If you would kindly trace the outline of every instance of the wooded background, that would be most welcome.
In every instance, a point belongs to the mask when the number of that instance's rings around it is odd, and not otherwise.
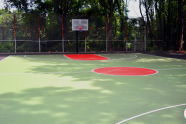
[[[128,18],[128,4],[129,0],[5,0],[5,8],[0,10],[0,52],[7,51],[11,52],[15,44],[7,41],[17,40],[19,46],[23,47],[27,46],[27,50],[29,51],[29,47],[32,49],[37,47],[38,44],[34,42],[22,42],[25,41],[38,41],[38,39],[42,41],[51,41],[44,43],[46,48],[44,51],[60,51],[58,47],[61,46],[61,42],[56,42],[62,40],[66,41],[75,40],[75,36],[71,29],[71,19],[76,18],[84,18],[89,19],[89,31],[80,33],[79,40],[94,40],[100,42],[97,44],[104,44],[100,41],[107,41],[107,47],[108,51],[113,51],[113,49],[118,49],[118,51],[122,51],[122,42],[117,41],[126,41],[131,43],[138,42],[144,45],[144,41],[146,44],[143,49],[150,51],[155,50],[166,50],[183,51],[186,47],[186,31],[185,33],[186,25],[186,4],[186,0],[139,0],[139,6],[141,14],[141,17],[135,18]],[[99,45],[93,47],[99,51]],[[118,47],[113,47],[116,43]],[[140,45],[135,47],[141,47]]]

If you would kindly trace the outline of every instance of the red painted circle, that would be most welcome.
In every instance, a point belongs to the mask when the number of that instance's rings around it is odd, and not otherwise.
[[[98,68],[94,70],[94,72],[102,74],[111,75],[127,76],[143,76],[155,74],[158,72],[156,70],[144,68],[130,67],[105,67],[103,68]]]

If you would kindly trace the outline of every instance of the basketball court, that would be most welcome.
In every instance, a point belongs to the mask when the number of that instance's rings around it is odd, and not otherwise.
[[[138,53],[127,53],[123,54],[88,54],[42,55],[11,55],[0,61],[0,81],[1,85],[0,90],[0,121],[4,124],[57,124],[184,124],[186,121],[185,115],[186,103],[186,82],[186,64],[185,60],[170,58]]]

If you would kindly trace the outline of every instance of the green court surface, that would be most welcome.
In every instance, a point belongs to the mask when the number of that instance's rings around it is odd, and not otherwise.
[[[178,59],[168,58],[137,53],[132,53],[130,54],[102,54],[102,56],[110,58],[109,60],[95,61],[80,61],[68,59],[62,55],[37,55],[15,56],[10,56],[1,61],[0,62],[0,123],[3,124],[121,124],[185,124],[186,120],[183,113],[186,108],[186,61]],[[154,69],[158,71],[159,73],[147,76],[114,76],[98,74],[92,71],[93,69],[101,67],[136,67]]]

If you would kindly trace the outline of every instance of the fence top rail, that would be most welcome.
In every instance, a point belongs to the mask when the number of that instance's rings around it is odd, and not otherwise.
[[[22,41],[24,42],[29,41],[27,42],[32,41],[38,41],[45,42],[58,41],[77,41],[75,40],[69,40],[71,39],[65,40],[41,40],[43,39],[37,40],[22,40],[16,39],[14,40],[0,40],[0,42],[7,42],[5,41],[9,42]],[[139,40],[100,40],[94,39],[96,40],[90,39],[91,40],[87,39],[89,40],[85,39],[87,40],[77,40],[80,41],[120,41],[129,42],[133,41],[131,42],[136,41],[145,41],[143,39]],[[146,40],[149,41],[164,41],[162,40]]]

